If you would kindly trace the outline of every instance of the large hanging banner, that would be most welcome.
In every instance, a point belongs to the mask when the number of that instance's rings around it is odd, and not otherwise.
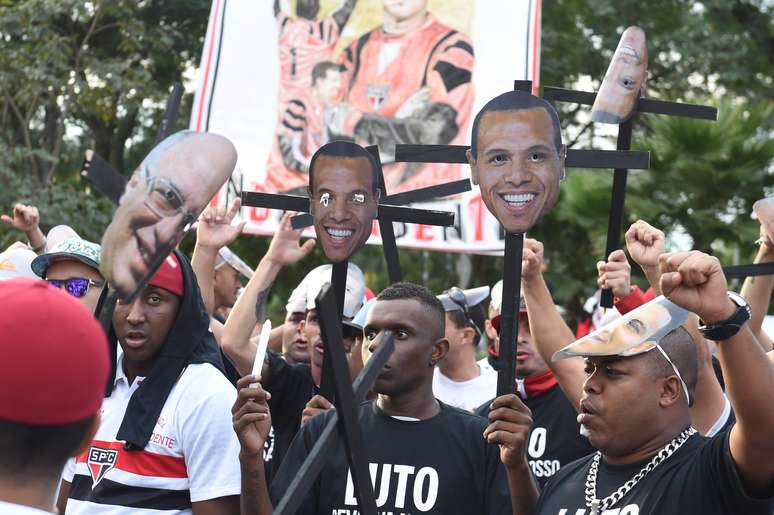
[[[225,134],[236,146],[239,156],[235,174],[213,202],[223,204],[243,190],[306,195],[309,161],[316,148],[331,140],[346,138],[365,146],[379,145],[388,195],[469,177],[467,165],[394,163],[395,144],[469,144],[473,116],[489,98],[512,89],[514,79],[539,80],[540,0],[273,0],[213,0],[190,125],[190,129]],[[400,246],[460,252],[488,253],[501,251],[504,245],[499,225],[483,204],[476,186],[471,192],[420,206],[424,208],[456,212],[455,226],[447,228],[395,223],[396,240]],[[246,232],[267,235],[274,233],[281,213],[261,208],[245,208]],[[377,223],[368,242],[381,243]]]

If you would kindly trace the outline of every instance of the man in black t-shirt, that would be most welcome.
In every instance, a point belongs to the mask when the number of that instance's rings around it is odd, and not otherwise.
[[[528,411],[514,394],[495,399],[489,425],[480,417],[442,404],[434,398],[432,390],[433,368],[448,350],[448,343],[444,337],[444,310],[437,298],[425,288],[408,283],[397,283],[382,292],[370,311],[364,328],[366,357],[377,348],[387,329],[395,334],[395,350],[372,388],[379,395],[376,401],[363,403],[358,410],[379,512],[397,514],[502,514],[521,513],[533,509],[536,491],[522,448],[531,422]],[[261,387],[249,388],[251,377],[240,379],[239,397],[233,408],[235,429],[242,445],[242,514],[268,515],[287,489],[333,412],[329,411],[313,417],[301,428],[271,486],[270,503],[260,453],[270,422],[266,393]],[[322,514],[353,515],[361,511],[356,500],[343,445],[338,445],[297,513],[312,515]],[[509,489],[528,492],[510,499]]]
[[[774,428],[774,404],[770,393],[774,387],[774,371],[745,322],[750,314],[742,298],[727,294],[727,282],[717,258],[695,251],[660,255],[660,291],[675,305],[695,313],[703,321],[702,334],[718,342],[718,354],[726,376],[728,392],[739,423],[712,438],[700,437],[691,426],[689,406],[693,399],[698,367],[695,347],[690,336],[673,314],[666,314],[663,296],[556,353],[551,365],[555,372],[569,361],[585,355],[586,379],[582,388],[579,419],[597,453],[563,467],[545,486],[534,513],[547,515],[584,514],[650,515],[719,514],[771,515],[774,504],[774,446],[770,443]],[[548,300],[546,288],[531,288],[526,302],[544,303]],[[535,260],[525,251],[526,267]]]
[[[532,412],[533,424],[527,445],[527,452],[529,464],[537,482],[541,488],[561,467],[581,457],[591,454],[594,450],[585,437],[580,434],[580,427],[576,420],[577,411],[566,396],[546,363],[536,349],[532,337],[527,310],[522,297],[520,304],[516,362],[517,390],[524,403]],[[499,336],[501,315],[500,310],[502,298],[502,283],[493,287],[490,308],[489,326]],[[476,414],[486,417],[490,410],[490,401],[477,408]]]

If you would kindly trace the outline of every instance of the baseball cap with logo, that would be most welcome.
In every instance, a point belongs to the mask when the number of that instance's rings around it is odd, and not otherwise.
[[[109,354],[107,340],[97,320],[78,300],[36,278],[17,278],[0,282],[0,304],[5,308],[0,322],[0,420],[35,426],[46,426],[67,424],[85,420],[98,412],[103,400],[109,369]],[[63,389],[63,380],[67,380],[67,387]]]
[[[37,257],[34,252],[25,246],[16,247],[10,248],[0,254],[0,281],[20,277],[26,277],[37,278],[31,267],[33,260]]]
[[[149,286],[154,286],[165,289],[179,297],[183,297],[185,292],[185,286],[182,268],[179,260],[174,251],[168,255],[154,275],[148,282]]]
[[[350,319],[354,317],[362,306],[365,301],[365,296],[366,288],[364,275],[360,268],[350,262],[348,265],[347,280],[343,316]],[[311,310],[316,308],[315,299],[324,285],[331,282],[332,269],[332,265],[327,264],[318,267],[311,271],[303,281],[307,281],[306,292],[306,309]]]
[[[52,263],[63,260],[76,260],[83,263],[99,272],[101,253],[101,245],[76,237],[63,240],[59,243],[49,252],[36,257],[31,264],[33,271],[39,276],[44,278],[49,267]]]
[[[241,258],[228,248],[224,246],[219,249],[217,260],[215,267],[216,270],[227,264],[231,266],[244,277],[249,280],[254,273],[254,270],[249,267]]]

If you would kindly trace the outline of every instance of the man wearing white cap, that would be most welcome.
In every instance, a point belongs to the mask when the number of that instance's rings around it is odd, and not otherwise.
[[[231,308],[236,301],[239,291],[242,287],[242,277],[249,281],[254,272],[243,260],[227,247],[225,246],[219,249],[214,270],[214,308],[215,312],[224,308]]]
[[[475,361],[476,349],[481,339],[484,314],[481,304],[489,295],[489,286],[465,290],[453,287],[438,297],[445,309],[445,337],[449,342],[449,351],[435,369],[433,379],[433,392],[437,399],[449,405],[469,411],[473,411],[483,403],[495,397],[496,392],[497,374],[490,366],[482,367]]]

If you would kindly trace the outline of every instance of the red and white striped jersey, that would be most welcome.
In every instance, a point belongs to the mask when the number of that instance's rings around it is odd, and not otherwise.
[[[72,484],[65,514],[191,514],[191,503],[240,494],[239,444],[231,424],[231,409],[237,392],[220,371],[208,363],[188,365],[167,398],[149,442],[143,450],[125,450],[121,441],[115,440],[130,398],[144,378],[138,378],[130,385],[125,375],[119,358],[114,389],[110,397],[104,399],[101,414],[101,425],[88,450],[65,466],[63,479]]]

